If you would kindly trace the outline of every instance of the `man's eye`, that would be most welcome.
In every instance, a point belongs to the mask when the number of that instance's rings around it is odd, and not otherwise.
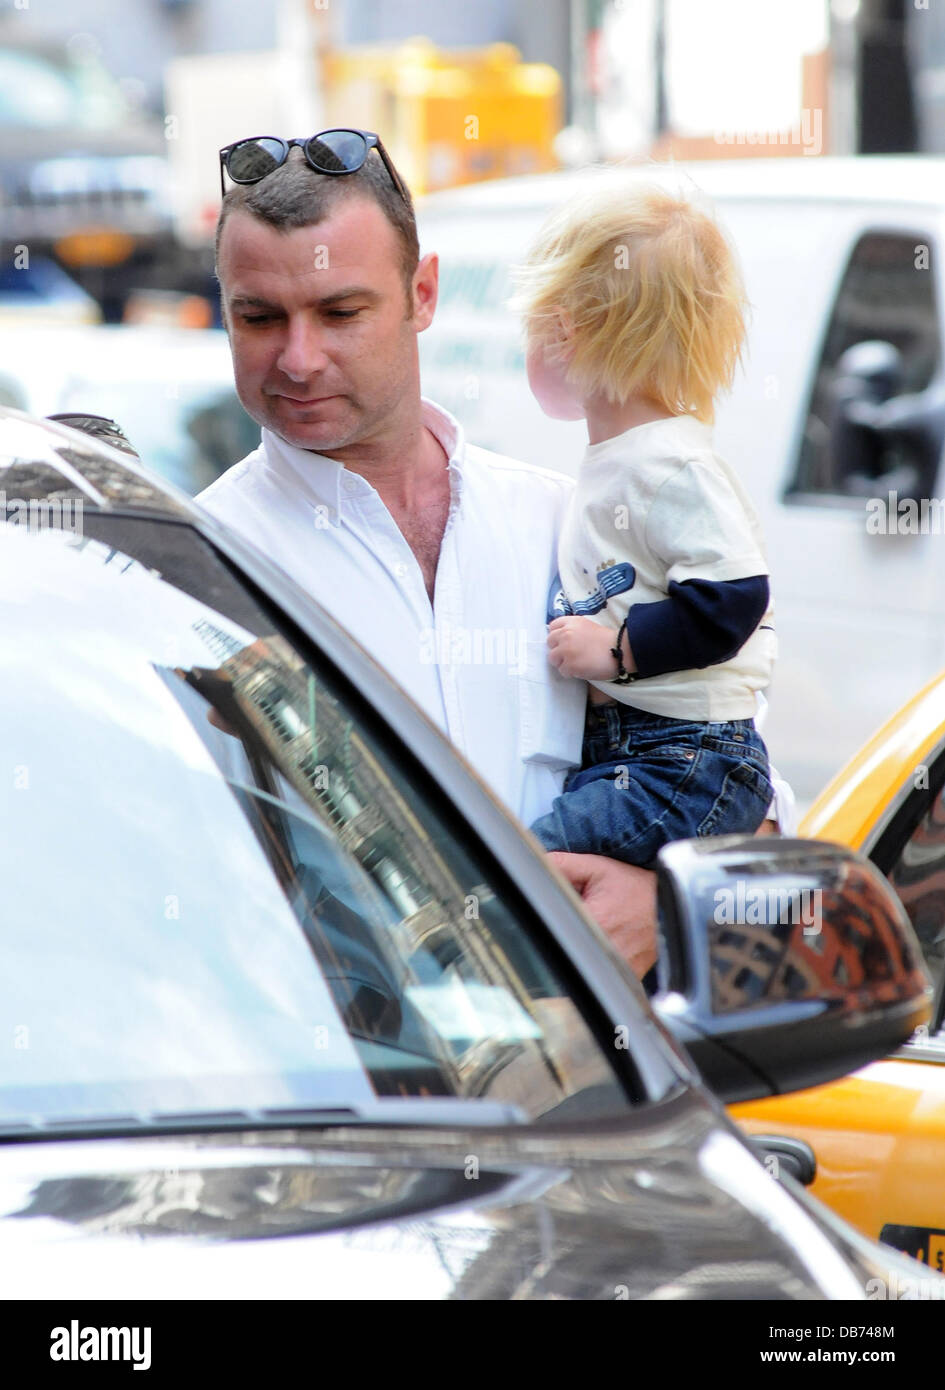
[[[360,309],[352,309],[348,310],[329,310],[329,317],[345,319],[350,319],[357,315],[360,311]]]
[[[247,324],[255,324],[269,322],[272,316],[265,314],[258,315],[242,315],[242,321]]]

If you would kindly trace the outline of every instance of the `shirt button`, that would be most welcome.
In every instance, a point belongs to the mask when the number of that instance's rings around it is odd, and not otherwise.
[[[394,565],[394,572],[396,576],[401,579],[405,578],[408,572],[407,566],[401,562]]]
[[[358,486],[358,481],[355,477],[348,476],[343,479],[343,487],[346,492],[351,493],[357,490]]]

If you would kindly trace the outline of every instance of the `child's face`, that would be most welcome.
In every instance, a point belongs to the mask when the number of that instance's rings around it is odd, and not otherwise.
[[[529,339],[526,357],[526,367],[529,387],[545,414],[554,419],[573,420],[585,418],[585,409],[574,388],[565,378],[567,359],[557,354],[552,358],[546,355],[544,347]]]

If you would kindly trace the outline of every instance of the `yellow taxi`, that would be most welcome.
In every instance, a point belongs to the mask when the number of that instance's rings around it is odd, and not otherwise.
[[[749,1134],[786,1136],[807,1143],[815,1154],[817,1169],[811,1191],[862,1231],[912,1255],[939,1270],[945,1270],[945,1025],[943,1018],[943,964],[945,960],[945,675],[944,671],[908,702],[831,782],[802,821],[800,834],[836,841],[861,851],[886,875],[898,893],[917,933],[935,989],[932,1018],[901,1050],[834,1083],[780,1097],[732,1106],[731,1114]]]

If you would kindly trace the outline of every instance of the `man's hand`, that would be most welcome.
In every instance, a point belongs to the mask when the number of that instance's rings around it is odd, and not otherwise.
[[[642,978],[658,958],[656,892],[656,876],[654,872],[601,856],[552,851],[548,857],[581,897],[587,911],[609,938],[612,944],[638,977]]]
[[[570,616],[553,619],[548,628],[548,658],[562,675],[588,680],[611,680],[617,675],[617,663],[612,651],[617,639],[617,633],[583,616]]]

